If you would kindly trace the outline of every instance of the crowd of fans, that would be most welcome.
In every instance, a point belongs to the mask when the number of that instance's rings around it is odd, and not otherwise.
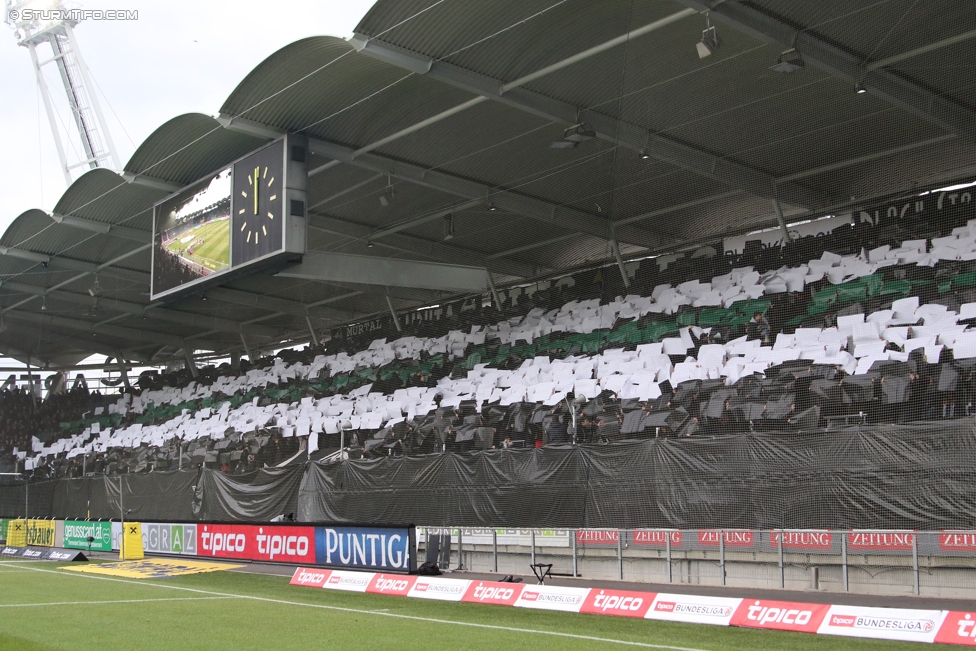
[[[912,349],[889,340],[885,349],[898,352],[900,359],[878,361],[867,371],[795,358],[737,378],[704,378],[662,383],[657,397],[627,398],[605,388],[595,395],[577,396],[571,391],[553,405],[523,400],[507,404],[469,399],[443,406],[439,394],[434,409],[424,414],[408,414],[387,427],[344,424],[339,432],[312,431],[307,438],[286,435],[270,422],[249,433],[234,432],[224,439],[173,440],[135,450],[114,449],[73,456],[62,453],[43,460],[33,471],[34,477],[73,477],[94,473],[142,472],[207,467],[230,473],[247,473],[265,467],[333,454],[344,444],[349,457],[454,452],[575,443],[597,445],[635,438],[710,436],[761,431],[809,431],[831,425],[831,418],[856,416],[855,423],[875,423],[962,417],[976,414],[976,358],[955,360],[951,348],[940,347],[937,359],[928,359],[925,347]],[[685,256],[663,268],[651,259],[642,262],[627,289],[613,267],[575,275],[572,283],[551,283],[535,292],[520,292],[497,306],[478,302],[438,320],[409,323],[398,336],[431,338],[507,321],[516,322],[533,313],[554,313],[568,303],[596,299],[605,305],[623,294],[647,296],[663,283],[679,284],[694,280],[707,281],[746,266],[763,273],[815,259],[823,250],[850,255],[885,244],[944,235],[946,226],[918,223],[913,230],[856,226],[840,234],[736,255]],[[347,373],[349,382],[324,388],[328,370],[314,378],[295,377],[249,391],[246,397],[262,404],[287,403],[353,392],[368,383],[371,394],[391,395],[401,389],[437,389],[445,379],[464,379],[472,370],[471,356],[492,358],[484,367],[506,371],[522,368],[531,354],[504,351],[502,340],[489,338],[479,345],[472,342],[431,364],[432,356],[422,349],[415,360],[399,360],[366,373]],[[738,321],[696,328],[686,352],[668,355],[675,368],[708,348],[740,340],[771,348],[779,335],[800,328],[831,328],[843,316],[883,311],[893,304],[890,296],[866,296],[819,311],[810,307],[833,283],[824,278],[796,291],[780,291],[765,297],[765,307]],[[11,466],[13,449],[28,450],[34,435],[45,441],[78,433],[60,426],[91,411],[94,398],[83,388],[39,399],[20,389],[0,394],[0,465]],[[974,284],[955,284],[953,280],[976,272],[976,261],[942,262],[932,265],[888,265],[884,278],[907,283],[909,295],[956,312],[965,304],[976,303]],[[273,356],[202,369],[195,379],[188,370],[143,374],[129,391],[135,396],[169,387],[204,386],[276,364]],[[572,361],[617,350],[635,352],[639,344],[615,340],[609,335],[629,325],[647,326],[646,319],[618,314],[604,330],[608,336],[598,350],[583,351],[566,332],[552,332],[546,345],[546,358]],[[287,363],[310,365],[323,355],[358,354],[369,345],[376,333],[355,337],[337,337],[321,345],[281,351],[277,357]],[[700,310],[689,302],[670,312],[680,322],[694,323]],[[116,426],[134,423],[141,414],[125,414]],[[211,401],[215,405],[234,397],[216,391]],[[383,372],[415,363],[414,372]]]
[[[13,455],[14,449],[22,451],[30,448],[32,438],[40,433],[53,433],[58,431],[62,422],[78,419],[104,401],[104,397],[97,390],[91,394],[87,387],[80,386],[65,392],[54,394],[43,400],[28,389],[14,387],[0,391],[0,466],[7,467],[9,472],[15,466]]]

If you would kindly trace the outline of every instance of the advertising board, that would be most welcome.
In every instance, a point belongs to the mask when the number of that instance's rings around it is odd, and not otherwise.
[[[817,631],[821,634],[933,643],[945,617],[945,612],[936,610],[915,610],[887,608],[874,608],[833,605]]]
[[[144,523],[142,527],[142,534],[144,542],[144,548],[146,552],[168,554],[197,555],[197,524]]]
[[[414,538],[411,527],[323,527],[283,525],[196,524],[185,527],[195,526],[195,552],[183,551],[201,556],[245,560],[311,564],[342,568],[356,568],[392,572],[408,572],[415,569]],[[171,549],[174,538],[173,524],[170,528],[169,540]],[[149,540],[146,551],[163,551],[151,548],[154,542]],[[158,545],[162,545],[164,531],[160,531]],[[184,531],[184,541],[190,534]]]
[[[52,520],[41,520],[33,519],[27,521],[26,536],[28,546],[36,546],[53,547],[55,542],[56,523]]]
[[[644,618],[652,619],[727,626],[742,600],[738,598],[729,598],[705,596],[659,593]]]
[[[112,541],[111,522],[98,522],[67,520],[64,524],[64,537],[62,545],[66,548],[108,552],[112,551]],[[88,540],[89,536],[92,540]]]

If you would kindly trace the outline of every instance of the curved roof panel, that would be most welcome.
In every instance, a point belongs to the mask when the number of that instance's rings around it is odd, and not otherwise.
[[[264,139],[224,129],[215,119],[207,115],[196,113],[190,113],[173,118],[159,127],[143,142],[125,165],[125,173],[144,175],[182,185],[191,183],[263,144]]]
[[[65,192],[56,205],[53,212],[57,215],[69,215],[112,225],[120,225],[145,231],[151,231],[151,207],[154,202],[166,195],[165,191],[129,183],[118,174],[107,169],[100,168],[89,171],[77,179]]]
[[[0,238],[0,246],[9,247],[19,247],[33,239],[40,233],[55,223],[47,213],[38,209],[29,209],[14,219]]]

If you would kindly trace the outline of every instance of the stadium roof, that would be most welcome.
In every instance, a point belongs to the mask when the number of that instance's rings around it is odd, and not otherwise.
[[[443,298],[437,291],[320,282],[258,274],[168,305],[149,304],[149,282],[152,203],[288,130],[310,137],[309,250],[486,266],[500,285],[614,258],[614,243],[624,258],[649,255],[775,224],[774,198],[789,218],[830,213],[863,201],[973,174],[976,135],[976,87],[970,63],[976,59],[976,3],[900,0],[717,0],[569,0],[562,2],[437,3],[432,0],[379,0],[357,26],[355,38],[313,37],[296,42],[271,55],[242,80],[214,118],[195,113],[170,119],[141,145],[120,174],[100,168],[86,173],[65,192],[51,215],[35,209],[18,216],[0,239],[0,353],[36,364],[68,365],[95,353],[145,362],[180,358],[185,350],[228,352],[243,348],[242,338],[262,350],[377,313],[422,306]],[[596,136],[572,148],[551,148],[567,128],[583,122]],[[721,43],[711,56],[700,60],[696,48],[708,19]],[[790,47],[804,64],[790,75],[770,69]],[[443,216],[454,214],[455,238],[444,241]],[[378,200],[391,183],[396,197],[385,207]]]

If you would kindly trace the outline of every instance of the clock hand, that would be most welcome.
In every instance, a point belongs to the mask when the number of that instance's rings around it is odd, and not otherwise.
[[[253,178],[254,184],[254,214],[257,215],[258,213],[258,192],[259,184],[258,180],[259,172],[259,167],[254,168],[254,174]]]

